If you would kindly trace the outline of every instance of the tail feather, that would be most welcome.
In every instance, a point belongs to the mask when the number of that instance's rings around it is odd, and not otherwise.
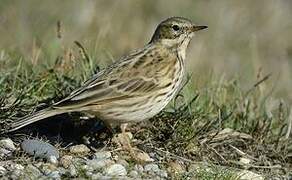
[[[12,122],[11,123],[8,128],[8,132],[11,132],[19,129],[25,126],[33,123],[47,118],[50,117],[67,112],[68,111],[57,109],[48,108],[43,110],[42,110],[35,113],[31,115],[29,115],[19,119]]]

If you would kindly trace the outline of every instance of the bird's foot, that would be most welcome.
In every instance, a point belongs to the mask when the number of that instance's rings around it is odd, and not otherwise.
[[[144,163],[154,161],[148,155],[148,154],[141,150],[135,147],[132,147],[131,141],[133,138],[133,136],[131,132],[126,132],[126,126],[128,125],[122,124],[121,127],[121,133],[116,135],[113,139],[113,143],[114,142],[119,146],[120,146],[122,150],[129,153],[130,157],[135,161],[139,163]]]

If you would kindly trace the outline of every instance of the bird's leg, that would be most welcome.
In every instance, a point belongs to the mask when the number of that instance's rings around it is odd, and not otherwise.
[[[137,158],[136,154],[133,147],[131,145],[131,141],[129,136],[126,132],[127,125],[129,124],[126,123],[124,123],[120,125],[120,128],[122,133],[123,141],[125,143],[122,143],[124,147],[127,151],[129,151],[131,157],[136,160]]]
[[[126,135],[126,130],[128,123],[124,123],[120,125],[121,132],[125,135]]]
[[[121,133],[122,133],[123,141],[124,142],[123,145],[126,146],[126,149],[132,151],[129,149],[132,149],[130,142],[130,137],[127,135],[126,130],[128,124],[126,123],[124,123],[120,125]]]

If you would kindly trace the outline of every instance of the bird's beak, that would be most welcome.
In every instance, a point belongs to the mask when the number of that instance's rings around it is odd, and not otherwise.
[[[192,32],[198,31],[204,29],[208,28],[208,26],[203,26],[193,25],[192,28]]]

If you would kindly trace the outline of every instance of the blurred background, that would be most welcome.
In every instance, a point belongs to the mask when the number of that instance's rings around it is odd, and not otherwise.
[[[0,68],[2,72],[1,66],[10,56],[9,61],[17,61],[21,58],[36,64],[49,64],[54,62],[57,56],[61,54],[64,48],[73,47],[73,41],[77,40],[82,43],[90,55],[100,64],[105,65],[131,50],[144,46],[150,39],[158,23],[166,18],[173,16],[181,16],[186,17],[201,25],[209,25],[208,30],[198,32],[196,37],[194,38],[188,51],[188,69],[193,78],[191,82],[197,89],[204,88],[210,79],[217,81],[223,78],[229,80],[237,79],[242,88],[247,90],[262,77],[270,73],[273,75],[261,86],[267,91],[272,91],[275,97],[292,102],[292,0],[243,0],[239,1],[229,0],[185,0],[181,1],[173,0],[151,0],[143,1],[125,0],[121,1],[113,0],[100,0],[96,1],[90,0],[83,1],[71,0],[58,1],[54,0],[46,1],[29,0],[25,1],[9,0],[1,0],[0,5]],[[56,25],[58,20],[62,22],[62,44],[56,34]]]

